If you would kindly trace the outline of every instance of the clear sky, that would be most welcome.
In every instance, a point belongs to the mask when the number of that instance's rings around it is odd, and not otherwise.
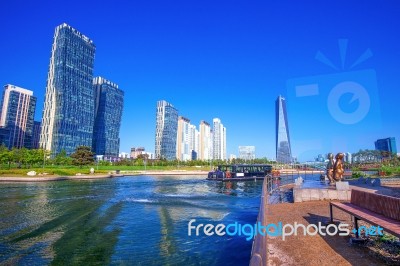
[[[41,119],[49,61],[55,26],[65,22],[91,38],[96,45],[95,76],[100,75],[118,84],[125,92],[125,102],[121,133],[121,151],[130,152],[130,147],[144,146],[147,151],[154,152],[156,100],[166,99],[179,110],[179,114],[188,118],[198,127],[200,120],[211,122],[214,117],[220,118],[227,129],[227,154],[238,154],[238,145],[255,145],[257,157],[275,158],[275,100],[280,93],[287,99],[289,125],[293,155],[302,160],[311,159],[320,153],[347,151],[354,152],[360,149],[373,149],[375,139],[393,136],[400,142],[399,96],[400,74],[400,3],[395,1],[307,1],[153,1],[17,1],[0,1],[0,84],[12,84],[32,90],[38,98],[36,120]],[[361,63],[351,67],[360,58]]]

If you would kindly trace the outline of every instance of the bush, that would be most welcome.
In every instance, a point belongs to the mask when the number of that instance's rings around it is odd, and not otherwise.
[[[355,171],[357,172],[352,172],[352,178],[358,178],[363,177],[366,175],[364,173],[360,172]]]

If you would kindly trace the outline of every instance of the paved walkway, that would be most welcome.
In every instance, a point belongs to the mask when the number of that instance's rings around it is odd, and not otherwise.
[[[284,240],[279,237],[272,237],[268,236],[267,243],[269,255],[269,265],[365,265],[385,265],[382,261],[377,259],[367,248],[363,247],[351,246],[349,243],[349,237],[337,236],[309,236],[300,235],[296,236],[291,236]],[[288,223],[293,224],[294,222],[301,223],[305,225],[328,221],[329,217],[329,201],[314,201],[312,202],[305,202],[292,204],[288,203],[273,205],[269,205],[269,209],[267,212],[267,217],[268,223],[276,223],[281,222],[284,224]],[[351,224],[349,215],[337,209],[334,209],[334,217],[342,222]]]

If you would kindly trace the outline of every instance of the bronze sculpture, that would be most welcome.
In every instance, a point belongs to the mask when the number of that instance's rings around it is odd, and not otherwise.
[[[328,161],[329,159],[326,169],[326,174],[329,180],[329,183],[334,183],[333,175],[334,163],[333,159],[333,155],[334,154],[330,153],[328,155]]]
[[[343,178],[344,169],[343,168],[343,162],[344,154],[342,153],[338,153],[335,157],[335,162],[333,159],[333,154],[329,152],[328,157],[328,161],[329,159],[326,169],[326,174],[329,180],[329,183],[333,185],[337,181],[341,181]]]
[[[343,162],[344,154],[342,153],[338,153],[335,158],[336,159],[334,167],[333,175],[333,179],[336,181],[342,181],[343,177],[344,170],[343,166]]]

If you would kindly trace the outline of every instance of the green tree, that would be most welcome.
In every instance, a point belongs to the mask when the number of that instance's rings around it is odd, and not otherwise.
[[[78,146],[76,150],[71,156],[72,160],[72,164],[77,165],[79,165],[81,169],[83,165],[88,165],[94,162],[94,153],[92,152],[90,147],[84,146]]]
[[[67,156],[67,154],[65,150],[63,150],[58,154],[56,155],[54,159],[54,163],[57,165],[70,165],[71,163],[71,158]]]
[[[10,164],[11,156],[10,152],[6,146],[2,145],[0,147],[0,162],[3,166],[3,164],[8,164],[9,169],[10,168]]]

